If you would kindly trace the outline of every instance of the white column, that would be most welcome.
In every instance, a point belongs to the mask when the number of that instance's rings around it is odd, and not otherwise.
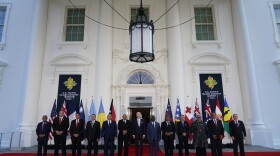
[[[273,147],[272,138],[272,132],[265,127],[260,106],[260,101],[259,97],[258,86],[255,76],[256,76],[253,55],[252,47],[249,34],[250,32],[248,26],[246,12],[244,5],[244,0],[231,0],[235,37],[237,54],[238,66],[239,73],[241,86],[242,98],[246,128],[247,128],[248,137],[245,142],[254,145],[260,145],[268,147]],[[253,7],[253,2],[250,7]]]
[[[183,55],[181,31],[180,27],[176,27],[171,29],[167,29],[167,37],[168,61],[168,68],[169,90],[169,96],[172,107],[173,115],[175,112],[176,100],[178,96],[181,104],[185,103],[185,95],[186,97],[185,90],[184,67],[184,55]],[[175,5],[173,9],[168,12],[167,17],[167,27],[179,24],[180,22],[179,6]],[[171,7],[174,3],[174,1],[167,0],[166,3],[167,9]]]
[[[100,99],[102,97],[105,114],[108,114],[110,106],[112,95],[111,91],[112,87],[112,39],[113,41],[112,34],[112,28],[109,28],[102,25],[99,25],[98,31],[97,33],[99,34],[93,34],[98,36],[97,52],[96,57],[96,73],[94,73],[95,78],[96,76],[95,89],[95,99],[96,99],[95,103],[98,104],[97,111],[98,114]],[[113,14],[112,10],[104,1],[100,1],[99,4],[99,21],[108,25],[113,25],[113,20],[112,18]],[[106,1],[112,5],[112,0],[108,0]]]
[[[26,75],[24,83],[25,83],[24,89],[22,91],[23,106],[21,122],[19,125],[19,131],[24,131],[27,133],[23,133],[22,140],[25,140],[20,144],[23,146],[28,146],[36,144],[36,136],[34,139],[34,132],[37,120],[37,117],[39,102],[42,73],[43,59],[45,47],[46,28],[47,22],[48,4],[48,0],[34,0],[34,3],[36,3],[33,15],[33,21],[31,31],[31,35],[29,49],[27,50],[26,61]],[[33,131],[33,133],[30,132]]]

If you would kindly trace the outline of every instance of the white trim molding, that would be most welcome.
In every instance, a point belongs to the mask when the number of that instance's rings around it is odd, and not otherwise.
[[[54,83],[56,73],[59,71],[68,71],[68,67],[69,69],[69,71],[80,71],[85,73],[84,78],[86,81],[88,78],[88,71],[89,67],[92,63],[92,61],[86,57],[82,55],[76,54],[62,54],[64,55],[60,55],[54,58],[50,61],[50,65],[53,67],[52,76],[52,80]]]
[[[127,84],[127,81],[130,75],[134,73],[135,71],[139,71],[141,70],[149,72],[153,78],[155,82],[155,84],[163,84],[164,82],[164,81],[159,70],[158,70],[149,63],[143,64],[133,64],[131,63],[125,67],[119,74],[116,80],[116,83],[117,85],[122,84]]]
[[[4,68],[5,67],[8,65],[7,63],[0,60],[0,84],[3,76]]]

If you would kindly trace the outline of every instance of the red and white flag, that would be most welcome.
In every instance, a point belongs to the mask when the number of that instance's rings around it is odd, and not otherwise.
[[[223,118],[221,110],[220,105],[218,98],[218,97],[217,95],[216,102],[216,109],[215,113],[216,113],[218,119],[222,121],[223,121]]]
[[[62,111],[64,112],[64,116],[67,117],[68,117],[67,111],[66,104],[65,100],[64,100],[61,110]]]
[[[209,104],[209,99],[208,97],[205,107],[206,120],[207,119],[210,117],[211,117],[211,112],[212,114],[211,109],[211,108]]]
[[[185,121],[188,122],[190,128],[193,122],[194,121],[192,112],[191,111],[191,107],[189,106],[187,106],[185,112]],[[189,140],[192,140],[193,138],[193,136],[191,135],[189,135]]]
[[[194,114],[195,120],[196,120],[196,116],[198,115],[202,115],[201,114],[200,108],[198,102],[196,97],[195,105]]]

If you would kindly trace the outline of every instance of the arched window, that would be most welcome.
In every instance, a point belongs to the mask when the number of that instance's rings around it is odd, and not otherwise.
[[[127,82],[127,84],[154,84],[154,81],[151,75],[145,72],[141,71],[137,72],[136,72],[132,74],[129,78]]]

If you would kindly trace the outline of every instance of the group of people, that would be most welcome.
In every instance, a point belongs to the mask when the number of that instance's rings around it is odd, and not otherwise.
[[[149,150],[150,156],[157,156],[159,149],[159,143],[162,138],[164,142],[165,156],[173,156],[175,134],[177,134],[179,142],[179,156],[183,156],[183,148],[185,151],[185,156],[189,155],[188,145],[189,135],[193,136],[193,144],[196,149],[196,156],[206,156],[206,149],[208,145],[207,138],[210,137],[212,156],[222,156],[222,140],[224,137],[224,130],[222,122],[218,120],[216,114],[212,112],[212,120],[207,121],[207,124],[203,122],[200,115],[197,116],[197,120],[190,126],[185,120],[185,116],[181,114],[180,121],[175,123],[171,121],[170,116],[166,115],[165,120],[161,124],[157,122],[155,116],[151,116],[150,121],[146,124],[140,112],[136,113],[136,119],[131,122],[128,119],[126,114],[122,114],[122,119],[118,121],[118,124],[112,120],[112,114],[107,114],[107,120],[102,123],[102,126],[96,119],[96,114],[91,114],[91,121],[86,122],[82,119],[80,119],[80,114],[76,112],[76,119],[72,120],[69,127],[69,119],[65,116],[63,111],[59,111],[59,116],[55,118],[52,125],[47,121],[47,117],[45,114],[42,118],[42,122],[38,123],[36,130],[38,138],[38,156],[41,156],[43,147],[43,154],[46,156],[47,152],[47,144],[52,126],[55,146],[54,156],[58,156],[58,152],[61,146],[62,155],[66,156],[66,137],[68,133],[68,128],[71,136],[72,146],[72,156],[81,156],[81,142],[86,138],[88,142],[87,155],[90,156],[93,149],[94,156],[98,156],[98,143],[101,138],[104,142],[104,155],[108,156],[110,150],[110,156],[114,156],[114,141],[118,138],[118,156],[125,155],[123,156],[128,156],[128,151],[129,141],[132,135],[135,143],[135,155],[143,156],[143,142],[146,137],[149,143]],[[242,121],[238,120],[238,114],[233,115],[234,120],[230,124],[230,135],[233,141],[234,156],[238,156],[238,144],[239,146],[241,156],[245,156],[243,140],[246,136],[246,133],[244,125]]]

